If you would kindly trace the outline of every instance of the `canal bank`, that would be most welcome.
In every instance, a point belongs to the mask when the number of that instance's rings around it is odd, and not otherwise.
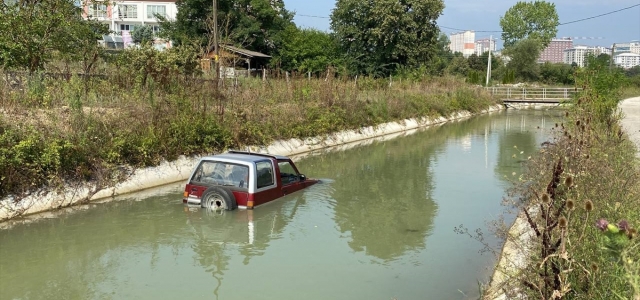
[[[193,166],[200,157],[182,157],[175,161],[162,163],[158,166],[134,170],[127,180],[109,188],[102,188],[93,183],[86,183],[75,185],[70,185],[62,192],[44,190],[35,193],[15,203],[11,197],[0,201],[0,222],[20,216],[29,215],[82,203],[99,200],[103,200],[117,196],[164,185],[184,180],[189,176]],[[304,139],[293,139],[275,142],[265,147],[250,147],[249,151],[271,153],[295,157],[306,153],[351,143],[355,143],[378,137],[396,134],[451,121],[465,119],[474,115],[466,111],[452,114],[448,117],[413,119],[382,124],[374,127],[369,127],[337,133],[327,136]],[[495,105],[478,113],[483,114],[499,111],[505,108],[501,105]]]
[[[509,284],[511,279],[518,276],[519,272],[527,267],[527,259],[531,248],[529,242],[536,235],[530,228],[524,213],[520,213],[507,232],[508,236],[503,247],[497,264],[491,277],[491,280],[484,294],[484,299],[491,300],[496,299],[507,299],[506,292],[514,293],[513,286]],[[622,116],[620,123],[629,140],[633,142],[638,150],[636,155],[640,158],[640,97],[633,97],[621,101],[618,106]]]

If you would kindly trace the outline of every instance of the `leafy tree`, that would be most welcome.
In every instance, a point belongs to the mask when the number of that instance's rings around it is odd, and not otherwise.
[[[253,50],[273,55],[282,44],[284,39],[283,35],[286,28],[292,24],[293,14],[285,9],[283,0],[218,0],[218,31],[219,41],[243,46]],[[212,15],[212,0],[177,0],[176,4],[178,11],[175,20],[168,20],[164,18],[160,18],[162,36],[169,38],[178,44],[190,43],[194,41],[201,46],[212,46],[212,34],[213,30]]]
[[[320,31],[315,29],[299,29],[292,25],[285,32],[286,37],[277,57],[271,63],[276,63],[286,70],[295,70],[303,72],[317,72],[325,70],[330,66],[335,66],[338,61],[338,47],[335,39],[329,33]]]
[[[387,75],[400,65],[415,66],[425,64],[437,53],[436,47],[439,31],[436,25],[436,20],[441,14],[444,8],[443,0],[372,0],[368,1],[354,0],[337,0],[336,6],[331,15],[331,27],[335,33],[342,51],[348,59],[348,67],[352,73],[363,73],[378,76]]]
[[[93,65],[100,51],[97,41],[101,35],[108,33],[107,25],[91,20],[83,20],[81,13],[81,9],[75,5],[73,0],[41,0],[36,2],[30,1],[0,2],[0,66],[7,68],[27,69],[32,73],[42,68],[58,54],[67,60],[82,60],[87,68]]]
[[[524,39],[511,46],[510,48],[505,49],[505,54],[509,56],[511,59],[508,64],[507,67],[512,70],[517,78],[530,81],[534,81],[538,79],[539,73],[539,66],[537,62],[541,49],[538,40],[532,39]]]
[[[478,55],[474,53],[468,57],[468,64],[470,69],[477,71],[486,71],[487,61],[487,57],[484,62],[482,60]]]
[[[453,54],[451,51],[449,46],[450,42],[448,35],[440,31],[436,44],[435,49],[435,55],[431,58],[426,66],[426,70],[429,74],[439,76],[443,75],[452,58]]]
[[[453,58],[448,66],[447,65],[446,73],[452,75],[459,75],[466,76],[469,71],[469,65],[467,59],[462,56],[461,54],[457,53],[456,54]]]
[[[555,4],[544,1],[535,1],[533,2],[519,2],[510,8],[500,20],[500,24],[503,32],[502,37],[505,49],[512,46],[519,41],[525,39],[536,40],[541,44],[543,49],[549,44],[552,38],[556,36],[559,19],[555,6]]]
[[[135,28],[131,34],[132,39],[134,43],[139,44],[147,44],[153,42],[154,38],[153,28],[152,27],[148,25],[143,25],[145,26],[139,26],[135,27]]]
[[[540,66],[540,80],[545,83],[550,84],[554,84],[573,85],[575,81],[574,78],[574,73],[576,68],[570,65],[561,63],[554,63],[546,62]]]

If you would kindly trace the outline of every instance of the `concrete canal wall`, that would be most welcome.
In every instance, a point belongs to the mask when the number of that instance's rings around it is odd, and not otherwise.
[[[107,199],[117,196],[182,181],[187,179],[199,157],[182,157],[175,161],[161,163],[159,166],[139,169],[135,170],[128,180],[120,183],[113,187],[101,189],[91,182],[75,186],[67,186],[64,192],[47,191],[45,190],[37,192],[16,203],[10,198],[0,200],[0,222],[19,216],[33,214],[86,202]],[[277,141],[265,147],[249,147],[252,152],[270,153],[290,156],[295,159],[307,155],[313,151],[336,148],[341,149],[349,145],[353,146],[371,142],[376,138],[390,139],[400,135],[407,135],[420,128],[441,124],[450,121],[465,119],[473,115],[468,112],[458,112],[449,117],[413,119],[382,124],[374,127],[369,127],[341,132],[326,136],[306,139],[302,140],[296,139]],[[496,105],[479,113],[484,114],[499,111],[505,108],[501,105]]]
[[[509,238],[505,242],[499,260],[492,276],[491,281],[485,293],[485,299],[497,300],[508,299],[504,291],[508,291],[513,292],[514,287],[510,285],[510,279],[516,276],[521,270],[527,266],[527,261],[530,242],[534,235],[529,226],[523,213],[521,213],[510,228],[508,234]],[[636,146],[638,150],[637,155],[640,159],[640,97],[635,97],[620,101],[619,108],[623,115],[621,122],[622,128]],[[535,215],[536,211],[530,211],[531,215]]]

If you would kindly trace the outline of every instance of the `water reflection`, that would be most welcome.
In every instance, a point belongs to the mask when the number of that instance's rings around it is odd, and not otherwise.
[[[412,147],[406,147],[406,143],[393,140],[347,151],[308,159],[304,164],[313,166],[313,172],[319,176],[335,178],[333,185],[335,198],[335,221],[341,232],[350,234],[349,246],[355,251],[362,252],[385,261],[389,261],[404,255],[408,251],[418,251],[425,248],[426,236],[431,232],[433,217],[437,211],[437,206],[430,197],[432,189],[432,175],[429,169],[429,157],[435,150],[433,141],[428,139],[416,139]]]

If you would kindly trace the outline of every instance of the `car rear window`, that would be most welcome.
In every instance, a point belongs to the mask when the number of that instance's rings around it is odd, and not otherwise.
[[[243,188],[247,188],[248,184],[248,178],[249,170],[248,166],[224,162],[214,161],[202,161],[191,179],[193,181],[208,184],[213,184],[227,186],[233,186]]]

